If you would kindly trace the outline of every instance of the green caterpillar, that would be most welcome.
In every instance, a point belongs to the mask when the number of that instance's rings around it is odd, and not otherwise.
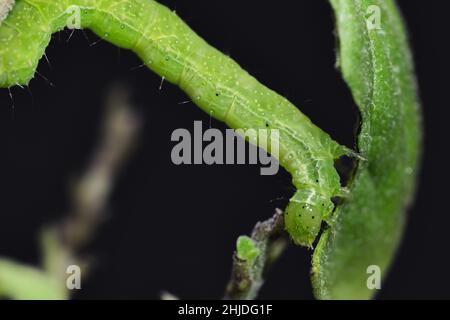
[[[346,195],[340,183],[340,178],[334,166],[334,160],[344,155],[356,156],[351,150],[340,145],[314,124],[286,99],[266,87],[245,71],[233,60],[209,45],[189,28],[174,12],[152,0],[19,0],[0,27],[0,87],[8,88],[15,85],[27,85],[34,75],[38,63],[50,41],[52,33],[61,30],[67,26],[74,8],[79,8],[80,27],[90,29],[102,38],[120,47],[134,51],[149,68],[170,82],[177,85],[188,94],[195,104],[214,117],[233,128],[278,130],[280,136],[278,161],[292,176],[294,185],[298,190],[290,201],[286,211],[286,227],[295,244],[311,247],[319,232],[323,221],[330,223],[334,205],[331,198]],[[270,144],[266,149],[270,153]]]

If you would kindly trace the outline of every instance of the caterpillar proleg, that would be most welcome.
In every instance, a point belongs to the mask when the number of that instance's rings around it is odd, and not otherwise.
[[[279,162],[292,176],[294,185],[298,190],[292,198],[286,210],[286,227],[295,244],[311,247],[319,232],[323,220],[328,222],[335,206],[330,199],[343,195],[340,178],[334,166],[334,160],[344,155],[355,156],[352,151],[340,145],[314,124],[289,101],[262,84],[244,70],[233,60],[208,44],[188,27],[174,12],[153,0],[63,0],[59,1],[39,0],[18,0],[0,28],[0,87],[8,88],[15,85],[27,85],[34,75],[37,65],[50,41],[51,35],[73,23],[69,8],[79,7],[80,27],[90,29],[100,37],[120,47],[134,51],[148,67],[166,80],[177,85],[188,94],[194,103],[217,119],[236,129],[277,129],[279,133]],[[271,152],[269,144],[266,151]]]

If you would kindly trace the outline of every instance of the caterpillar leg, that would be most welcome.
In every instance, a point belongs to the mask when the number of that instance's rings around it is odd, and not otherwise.
[[[336,195],[336,197],[347,199],[350,198],[351,195],[350,190],[346,187],[341,187]]]
[[[361,161],[367,161],[367,158],[366,158],[361,154],[349,148],[344,146],[340,146],[343,153],[343,154],[340,155],[345,155],[351,158],[353,158],[357,159]]]
[[[349,189],[345,187],[341,187],[338,192],[335,196],[336,197],[346,200],[350,199],[351,197],[351,193]],[[332,228],[336,220],[336,215],[335,215],[333,210],[331,210],[328,214],[323,217],[323,220]]]

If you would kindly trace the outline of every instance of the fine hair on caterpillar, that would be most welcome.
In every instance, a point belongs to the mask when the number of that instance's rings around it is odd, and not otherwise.
[[[99,2],[92,0],[71,0],[63,1],[33,0],[33,5],[26,1],[18,1],[0,29],[0,47],[5,49],[0,55],[0,87],[8,88],[17,84],[26,85],[33,78],[38,62],[43,55],[53,33],[66,27],[77,28],[89,28],[101,38],[122,48],[129,49],[136,53],[148,67],[168,82],[178,85],[191,99],[198,106],[213,117],[226,123],[230,128],[241,129],[267,130],[279,133],[279,145],[276,157],[281,165],[292,175],[292,181],[297,190],[286,210],[286,228],[295,244],[311,247],[319,232],[322,221],[329,222],[334,208],[331,198],[345,195],[339,176],[334,166],[334,161],[344,155],[355,157],[354,152],[336,142],[326,133],[316,126],[289,101],[265,86],[245,71],[233,60],[211,46],[194,32],[172,11],[153,0],[107,0]],[[272,146],[268,145],[267,152],[273,153]],[[24,29],[18,33],[15,26]],[[34,24],[28,23],[31,17]]]

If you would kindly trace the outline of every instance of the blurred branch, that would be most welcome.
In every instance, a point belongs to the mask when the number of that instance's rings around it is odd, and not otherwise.
[[[23,265],[17,262],[6,259],[0,259],[0,296],[16,299],[67,299],[70,295],[70,291],[66,288],[67,268],[71,265],[77,265],[82,269],[84,276],[89,264],[80,257],[80,252],[92,239],[99,225],[103,221],[110,196],[116,178],[122,166],[129,157],[136,143],[139,132],[142,127],[140,117],[130,108],[127,91],[122,87],[115,86],[111,90],[107,103],[100,140],[86,169],[73,186],[71,192],[70,209],[65,219],[61,223],[45,229],[41,235],[41,240],[43,259],[43,268]]]
[[[70,210],[62,223],[45,230],[42,234],[42,249],[44,257],[44,267],[46,271],[55,276],[64,284],[67,276],[65,272],[67,267],[74,264],[79,266],[84,271],[88,270],[88,263],[79,257],[80,250],[90,242],[99,226],[104,219],[110,196],[116,178],[122,166],[129,157],[137,141],[137,137],[142,126],[140,118],[130,106],[128,102],[129,98],[126,89],[120,86],[116,86],[111,89],[107,102],[107,107],[99,142],[85,171],[74,183],[71,191]]]
[[[95,151],[91,160],[85,171],[73,187],[71,201],[71,210],[61,227],[64,245],[75,251],[81,248],[90,241],[103,217],[115,179],[122,166],[129,156],[137,140],[137,135],[141,126],[141,120],[128,104],[128,95],[123,87],[114,87],[107,101],[107,108],[101,137],[98,147]]]
[[[181,300],[178,297],[166,291],[163,291],[160,295],[160,299],[164,301],[172,301]]]
[[[257,223],[252,233],[251,237],[241,236],[237,242],[237,249],[233,257],[233,266],[231,278],[227,287],[225,295],[225,299],[230,300],[252,300],[256,298],[263,283],[268,271],[274,262],[280,257],[287,245],[287,240],[283,237],[284,229],[284,221],[283,212],[277,208],[275,215],[270,219],[266,221]]]
[[[64,285],[51,275],[36,267],[24,265],[9,259],[0,259],[0,299],[5,297],[10,299],[21,300],[39,299],[44,300],[58,300],[67,299],[68,293]]]

